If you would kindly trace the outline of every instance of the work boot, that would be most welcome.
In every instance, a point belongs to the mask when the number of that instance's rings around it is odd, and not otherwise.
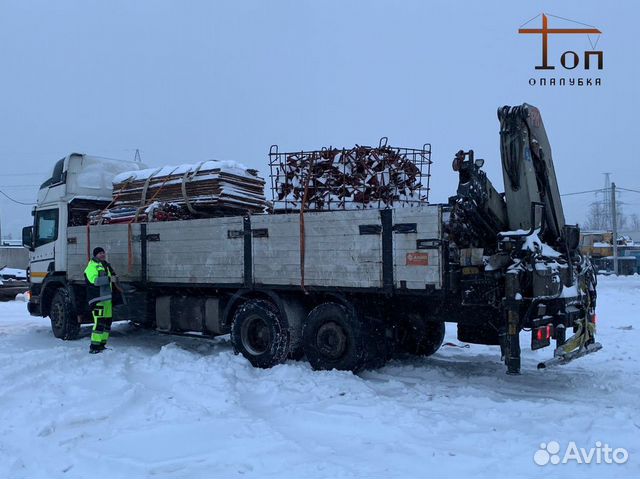
[[[97,345],[91,344],[90,347],[90,351],[89,349],[90,354],[95,354],[103,352],[105,348],[105,345],[99,344],[101,345]]]

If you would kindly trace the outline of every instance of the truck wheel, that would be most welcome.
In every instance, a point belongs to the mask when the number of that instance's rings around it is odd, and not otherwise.
[[[267,368],[285,362],[289,350],[289,336],[286,322],[275,306],[268,301],[260,300],[249,300],[240,307],[235,314],[231,329],[231,340],[236,354],[241,353],[254,367]]]
[[[76,312],[71,300],[70,294],[66,288],[60,287],[55,293],[52,302],[49,314],[52,330],[55,337],[64,340],[72,340],[77,339],[80,331],[80,323],[78,322]]]
[[[444,322],[434,322],[425,320],[423,317],[413,316],[402,321],[400,325],[400,336],[398,339],[398,347],[401,352],[421,356],[429,356],[435,353],[441,346],[443,342],[445,333],[445,326]]]
[[[315,307],[308,316],[303,331],[303,346],[305,354],[314,370],[329,370],[333,369],[357,372],[370,365],[375,360],[377,349],[374,339],[366,323],[360,321],[356,314],[344,306],[333,302],[328,302]]]

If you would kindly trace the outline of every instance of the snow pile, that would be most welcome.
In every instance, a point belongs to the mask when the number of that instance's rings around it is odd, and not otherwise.
[[[535,370],[538,361],[552,357],[551,347],[535,352],[528,351],[529,336],[522,334],[523,376],[506,376],[497,347],[471,345],[468,349],[445,347],[431,358],[393,361],[381,370],[354,375],[343,372],[313,372],[306,363],[292,361],[269,370],[254,369],[240,356],[235,356],[226,337],[210,342],[189,338],[169,336],[116,324],[109,351],[97,356],[88,355],[89,331],[79,341],[63,342],[54,338],[46,320],[29,317],[22,302],[0,303],[0,477],[339,477],[549,477],[635,477],[639,476],[640,438],[640,353],[637,347],[640,336],[640,277],[600,278],[598,305],[598,338],[604,350],[556,369]],[[630,461],[623,465],[594,464],[536,465],[532,459],[542,444],[557,440],[564,449],[573,440],[578,447],[593,448],[597,442],[627,449]],[[455,342],[455,325],[448,325],[447,341]]]
[[[129,171],[118,174],[113,179],[113,184],[123,183],[127,181],[132,181],[145,180],[152,176],[156,177],[182,175],[199,171],[220,169],[227,173],[250,178],[254,178],[257,174],[251,174],[256,170],[249,170],[242,164],[232,161],[208,160],[194,164],[183,164],[175,166],[165,166],[158,168],[149,168],[136,171]]]
[[[535,252],[540,252],[544,257],[555,258],[562,256],[561,254],[543,242],[539,237],[540,229],[536,229],[530,235],[528,230],[519,229],[519,230],[500,232],[499,235],[506,238],[517,236],[526,238],[525,239],[521,250]]]
[[[71,174],[76,173],[75,180],[80,187],[100,190],[110,188],[110,183],[111,179],[120,174],[125,168],[129,170],[135,167],[140,167],[145,165],[135,163],[98,157],[82,156],[82,162],[80,166],[70,165]]]

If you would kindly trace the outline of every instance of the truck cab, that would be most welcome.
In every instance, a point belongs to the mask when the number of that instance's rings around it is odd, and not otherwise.
[[[41,186],[38,193],[37,203],[32,212],[33,224],[23,228],[22,235],[23,246],[29,250],[29,266],[28,271],[31,292],[28,309],[31,314],[37,316],[47,316],[54,293],[66,280],[67,227],[87,224],[87,216],[90,212],[107,207],[112,200],[112,181],[114,176],[122,172],[142,169],[147,166],[139,162],[117,160],[76,153],[71,153],[55,163],[51,176]]]

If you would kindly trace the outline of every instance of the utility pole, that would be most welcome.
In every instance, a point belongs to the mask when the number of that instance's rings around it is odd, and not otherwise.
[[[606,221],[607,217],[611,212],[611,178],[610,180],[611,172],[606,172],[602,174],[605,176],[604,189],[603,199],[602,216],[603,216],[602,221],[603,226],[606,225]]]
[[[612,224],[613,244],[614,266],[614,274],[618,275],[618,257],[617,234],[617,224],[616,201],[616,188],[615,183],[611,183],[611,210]]]
[[[141,162],[141,158],[139,149],[136,149],[134,159],[135,162]]]

